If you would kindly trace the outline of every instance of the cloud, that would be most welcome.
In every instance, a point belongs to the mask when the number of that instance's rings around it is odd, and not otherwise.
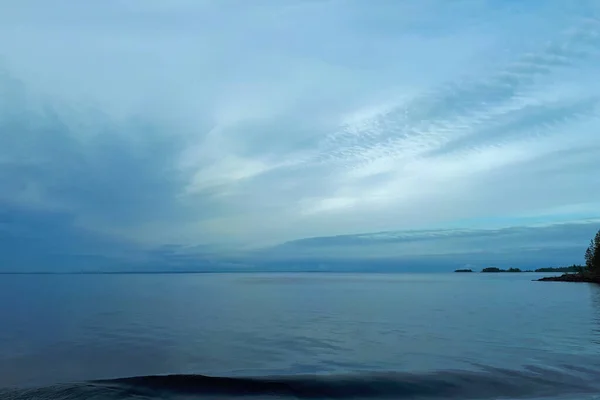
[[[28,271],[43,272],[90,271],[124,269],[140,261],[141,250],[130,245],[74,226],[71,215],[62,213],[37,211],[25,208],[21,208],[4,203],[0,203],[0,272],[11,272]]]
[[[103,241],[120,243],[141,259],[176,263],[223,254],[313,237],[345,237],[366,232],[492,228],[489,223],[506,227],[521,224],[566,222],[600,217],[597,155],[600,149],[597,65],[600,60],[600,8],[594,0],[540,3],[487,1],[383,1],[377,7],[360,0],[226,2],[177,0],[172,2],[120,0],[75,5],[66,1],[25,0],[0,3],[0,211],[18,210],[24,225],[33,224],[32,218],[50,218],[67,238],[82,235],[99,241],[95,254],[109,253]]]
[[[493,265],[532,268],[548,265],[556,266],[582,262],[584,250],[590,237],[594,235],[600,220],[583,220],[576,222],[498,228],[494,229],[459,229],[383,232],[365,234],[307,238],[285,243],[259,253],[258,260],[269,265],[293,265],[297,263],[304,265],[323,265],[330,269],[345,270],[359,269],[363,271],[400,270],[425,268],[427,270],[447,271],[467,264],[477,268]]]

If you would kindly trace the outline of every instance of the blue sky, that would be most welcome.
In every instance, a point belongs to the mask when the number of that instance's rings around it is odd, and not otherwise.
[[[392,1],[326,0],[262,0],[253,2],[218,0],[108,0],[100,2],[0,0],[0,262],[2,270],[37,270],[123,268],[190,268],[258,265],[265,260],[281,266],[294,260],[310,264],[356,260],[404,260],[403,265],[454,266],[580,262],[588,239],[600,226],[600,3],[594,0],[551,1],[421,0]]]

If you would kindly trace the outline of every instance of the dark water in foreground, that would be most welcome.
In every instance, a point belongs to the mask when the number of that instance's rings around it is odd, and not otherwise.
[[[257,398],[295,398],[494,399],[499,398],[600,399],[600,286],[573,283],[531,282],[535,274],[398,274],[394,275],[304,274],[200,274],[186,275],[0,275],[0,389],[0,399],[192,399],[196,398],[225,399],[251,395]]]

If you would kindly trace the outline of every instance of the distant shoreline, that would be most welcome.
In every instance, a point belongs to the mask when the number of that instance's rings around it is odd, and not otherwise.
[[[562,267],[558,268],[542,268],[534,270],[521,270],[517,268],[506,269],[499,269],[476,271],[469,269],[460,269],[453,271],[403,271],[399,270],[393,271],[376,271],[356,270],[352,271],[342,270],[291,270],[287,271],[281,270],[263,270],[259,269],[245,270],[213,270],[171,271],[62,271],[58,272],[50,271],[0,271],[0,276],[13,275],[42,275],[46,276],[83,275],[182,275],[201,274],[205,275],[216,274],[373,274],[377,275],[384,274],[437,274],[460,273],[488,274],[533,273],[552,273],[565,272],[565,268],[572,272],[571,267]],[[577,275],[574,271],[573,273],[564,274],[569,276],[565,281],[576,281],[570,276]],[[542,278],[542,280],[559,280],[557,276],[547,278]]]
[[[582,267],[574,265],[569,267],[552,267],[540,268],[533,270],[522,270],[518,268],[501,269],[494,267],[490,267],[482,269],[479,273],[560,273],[558,272],[567,273],[575,273],[580,272]],[[458,269],[453,272],[458,273],[474,273],[473,269]]]
[[[534,279],[534,281],[551,282],[579,282],[600,284],[600,275],[590,273],[582,266],[575,265],[568,267],[555,267],[541,268],[534,270],[521,270],[517,268],[502,269],[494,267],[483,268],[479,273],[488,273],[492,274],[501,273],[555,273],[562,272],[563,274],[559,276],[553,276],[543,277],[539,279]],[[473,269],[458,269],[453,272],[460,273],[473,273]]]
[[[583,273],[567,273],[559,276],[543,277],[534,281],[549,282],[562,282],[585,283],[591,283],[600,284],[600,276]]]

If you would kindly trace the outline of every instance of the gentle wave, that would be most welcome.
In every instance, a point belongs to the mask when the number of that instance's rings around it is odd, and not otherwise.
[[[340,375],[253,377],[212,377],[201,375],[162,375],[133,377],[30,389],[24,389],[0,391],[3,399],[15,400],[118,399],[134,398],[159,399],[174,399],[191,395],[195,398],[233,398],[245,396],[316,399],[340,399],[349,398],[372,399],[385,398],[408,399],[488,399],[501,397],[520,398],[542,397],[569,394],[592,394],[600,392],[600,386],[596,379],[600,371],[574,368],[555,370],[531,367],[521,371],[492,368],[486,368],[480,371],[444,371],[428,373],[368,373]]]

